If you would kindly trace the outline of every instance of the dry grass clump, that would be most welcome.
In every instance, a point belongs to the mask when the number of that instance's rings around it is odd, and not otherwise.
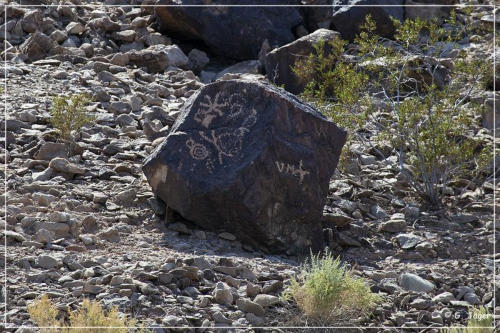
[[[313,320],[328,323],[337,322],[339,318],[354,318],[358,316],[368,314],[381,299],[379,295],[372,293],[365,279],[356,276],[340,262],[339,258],[334,259],[332,254],[327,251],[323,256],[311,254],[311,259],[303,265],[298,279],[292,278],[290,287],[285,293],[285,298],[294,300],[307,317]]]
[[[107,332],[126,333],[131,332],[146,333],[150,331],[143,328],[134,328],[138,326],[136,319],[128,319],[120,315],[116,307],[108,311],[104,310],[101,304],[97,301],[83,300],[81,307],[76,311],[70,313],[69,322],[57,318],[59,311],[55,305],[50,300],[47,295],[43,295],[40,299],[28,306],[28,312],[32,321],[39,327],[42,333],[62,332],[67,333],[102,333]]]

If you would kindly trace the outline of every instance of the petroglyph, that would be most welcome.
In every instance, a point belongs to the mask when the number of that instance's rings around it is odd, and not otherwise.
[[[227,103],[223,103],[219,101],[221,92],[220,92],[215,95],[214,101],[208,94],[204,96],[206,101],[199,104],[199,108],[194,117],[195,120],[200,123],[203,127],[208,128],[213,119],[224,114],[222,108],[227,106]]]
[[[241,151],[244,137],[257,122],[257,112],[254,107],[249,113],[245,114],[240,94],[236,94],[230,97],[230,102],[223,102],[223,96],[220,91],[213,99],[208,95],[205,95],[205,100],[199,104],[199,108],[194,117],[194,119],[207,129],[215,118],[224,116],[233,121],[241,123],[235,130],[221,130],[199,131],[200,137],[206,141],[212,144],[217,152],[219,163],[222,165],[224,161],[223,157],[233,158]],[[208,147],[189,138],[186,142],[191,157],[196,160],[206,160],[206,166],[209,171],[214,169],[213,161],[209,158],[210,152]]]
[[[197,143],[191,138],[190,138],[186,141],[186,145],[189,149],[189,152],[192,158],[193,158],[197,160],[202,160],[208,157],[209,153],[207,149],[203,144]]]
[[[216,134],[214,129],[210,131],[210,137],[201,131],[199,133],[202,138],[209,142],[213,144],[217,151],[218,155],[219,163],[223,164],[222,156],[233,157],[241,151],[243,140],[244,134],[249,131],[247,128],[241,127],[234,132],[224,131],[220,134]]]
[[[310,174],[310,172],[304,169],[303,166],[303,162],[301,159],[298,167],[288,163],[276,161],[275,162],[279,172],[282,173],[290,174],[294,176],[298,176],[299,178],[299,182],[301,185],[303,181],[305,176]]]
[[[257,113],[255,109],[252,109],[251,113],[248,116],[243,122],[242,125],[243,128],[249,129],[254,126],[257,120],[257,116],[256,115]]]

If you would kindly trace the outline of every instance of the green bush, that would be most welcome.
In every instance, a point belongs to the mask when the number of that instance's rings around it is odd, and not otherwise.
[[[368,314],[381,299],[379,295],[372,293],[365,279],[356,276],[341,263],[339,258],[334,259],[331,253],[327,251],[323,256],[311,254],[311,259],[302,266],[298,279],[292,278],[290,286],[284,294],[285,299],[293,299],[306,316],[312,319],[327,323],[335,322],[341,317],[348,317],[358,315]]]
[[[491,149],[481,142],[477,141],[470,129],[475,116],[482,113],[481,107],[472,101],[472,97],[484,89],[491,64],[482,59],[472,59],[458,49],[457,41],[467,36],[470,32],[453,12],[445,30],[435,22],[418,19],[401,22],[394,20],[396,30],[393,41],[377,35],[375,21],[368,16],[360,34],[355,38],[355,42],[346,50],[346,43],[340,40],[330,42],[328,53],[325,52],[324,42],[320,42],[308,58],[297,62],[292,69],[301,80],[310,81],[301,97],[316,105],[322,112],[347,129],[350,137],[374,148],[377,142],[388,142],[398,155],[400,172],[419,195],[433,204],[441,204],[446,186],[453,178],[473,173],[479,175],[490,165]],[[440,63],[439,59],[446,56],[451,52],[456,52],[454,64]]]
[[[369,78],[367,74],[356,70],[355,64],[351,63],[348,59],[344,57],[346,42],[337,37],[326,45],[323,40],[314,46],[314,52],[304,59],[299,59],[292,68],[296,76],[303,82],[308,82],[303,92],[302,97],[311,103],[323,113],[340,126],[348,130],[349,136],[342,152],[339,168],[343,169],[348,158],[350,145],[353,138],[360,140],[364,138],[358,135],[358,130],[363,127],[367,119],[367,107],[369,103],[369,98],[365,87]]]
[[[62,332],[71,333],[102,333],[111,331],[121,333],[137,332],[138,333],[147,333],[150,331],[143,328],[133,328],[137,326],[137,321],[133,319],[128,319],[121,316],[115,307],[109,311],[105,311],[99,302],[86,299],[83,300],[82,305],[77,311],[70,313],[68,324],[63,319],[57,319],[59,311],[55,305],[51,302],[47,295],[43,295],[40,299],[28,306],[28,312],[32,321],[39,327],[44,327],[40,329],[42,333]],[[107,328],[108,327],[113,327],[113,329]]]
[[[53,106],[51,112],[51,122],[55,129],[57,129],[64,140],[73,140],[72,133],[81,129],[81,127],[94,121],[95,117],[87,112],[86,105],[91,102],[91,98],[87,94],[84,93],[80,94],[75,94],[67,96],[58,96],[53,98]]]

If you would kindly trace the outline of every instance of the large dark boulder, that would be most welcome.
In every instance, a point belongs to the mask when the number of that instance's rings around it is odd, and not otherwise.
[[[292,68],[298,60],[306,58],[310,54],[314,52],[314,46],[322,40],[325,42],[325,53],[328,53],[329,46],[328,42],[340,37],[339,33],[331,30],[323,29],[319,29],[314,32],[306,36],[300,38],[291,43],[275,49],[268,53],[265,58],[266,77],[280,87],[283,85],[286,90],[295,94],[302,92],[307,82],[298,78],[292,70]]]
[[[314,31],[321,28],[330,28],[333,12],[332,0],[302,0],[302,3],[306,5],[306,7],[301,7],[302,14],[304,18],[304,24],[309,31]]]
[[[359,33],[368,13],[373,18],[377,25],[377,32],[384,36],[390,36],[394,31],[394,26],[390,17],[403,21],[404,13],[403,4],[404,0],[333,0],[333,9],[332,24],[335,28],[335,30],[339,31],[344,39],[353,40],[355,36]],[[384,7],[383,5],[393,5]]]
[[[438,19],[444,19],[449,17],[450,13],[453,8],[452,5],[455,5],[460,1],[456,0],[405,0],[405,18],[412,19],[420,18],[425,20]]]
[[[346,133],[324,117],[311,106],[302,102],[293,95],[270,84],[243,80],[226,80],[206,85],[191,97],[185,104],[168,137],[145,161],[143,170],[155,194],[186,219],[210,230],[224,230],[235,234],[241,241],[275,252],[286,251],[290,253],[320,249],[323,239],[320,221],[330,179],[337,165],[340,153],[346,138]]]
[[[267,39],[272,47],[281,46],[294,40],[293,28],[302,22],[302,18],[297,9],[293,7],[156,7],[155,11],[160,30],[175,38],[194,40],[201,40],[214,52],[224,56],[236,59],[256,59],[263,42]],[[270,2],[266,0],[246,0],[237,3],[241,5],[284,4],[298,4],[299,0],[274,0]],[[158,0],[157,5],[181,4],[186,5],[198,5],[207,3],[199,0]],[[210,4],[234,4],[234,0],[212,0]]]

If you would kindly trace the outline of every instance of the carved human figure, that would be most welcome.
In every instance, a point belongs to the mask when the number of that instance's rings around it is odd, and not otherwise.
[[[197,122],[200,122],[203,127],[208,128],[213,119],[224,114],[223,108],[227,106],[227,103],[220,102],[220,92],[216,94],[214,99],[212,100],[211,96],[205,94],[205,102],[200,102],[199,108],[194,117]]]

